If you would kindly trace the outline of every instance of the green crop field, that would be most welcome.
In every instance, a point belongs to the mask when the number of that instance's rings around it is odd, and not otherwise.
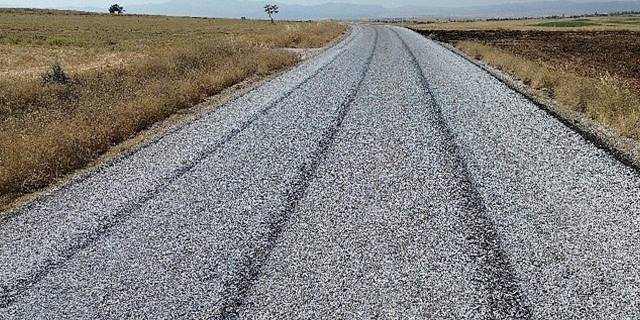
[[[600,24],[596,23],[595,23],[589,20],[583,19],[578,20],[556,21],[538,23],[533,25],[534,26],[544,27],[565,28],[572,28],[579,27],[596,26]]]

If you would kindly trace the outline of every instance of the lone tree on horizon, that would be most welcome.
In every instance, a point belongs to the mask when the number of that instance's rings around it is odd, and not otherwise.
[[[112,4],[109,9],[109,13],[114,14],[121,14],[125,12],[124,7],[123,7],[118,4]]]
[[[274,20],[273,15],[279,13],[279,8],[277,5],[267,4],[264,8],[265,12],[269,17],[271,21],[271,23],[274,23]]]

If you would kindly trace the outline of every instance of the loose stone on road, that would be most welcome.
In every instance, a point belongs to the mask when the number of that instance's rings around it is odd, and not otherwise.
[[[640,200],[640,176],[471,63],[426,38],[403,28],[355,25],[349,38],[253,91],[128,155],[17,210],[0,227],[0,319],[175,319],[179,318],[258,319],[361,318],[426,319],[635,319],[640,317]]]

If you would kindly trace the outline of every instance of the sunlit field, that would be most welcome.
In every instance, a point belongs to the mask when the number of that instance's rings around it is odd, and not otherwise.
[[[182,109],[188,108],[229,87],[250,78],[266,76],[297,63],[300,56],[285,48],[313,48],[323,46],[346,32],[346,27],[338,23],[294,22],[278,22],[274,24],[264,21],[97,14],[58,11],[0,10],[0,203],[45,186],[75,169],[83,167],[115,145]]]

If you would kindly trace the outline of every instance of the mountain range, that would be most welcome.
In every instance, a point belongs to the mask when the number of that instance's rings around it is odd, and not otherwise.
[[[559,0],[530,2],[514,0],[509,3],[498,3],[502,0],[495,0],[487,1],[488,5],[470,5],[473,1],[462,0],[457,2],[458,6],[446,6],[447,1],[443,0],[430,1],[431,5],[426,4],[421,0],[405,0],[411,5],[395,6],[389,1],[359,0],[349,0],[352,2],[335,2],[323,3],[324,0],[309,0],[306,5],[284,3],[280,3],[276,0],[272,3],[279,4],[280,10],[277,19],[305,20],[310,19],[345,19],[421,17],[510,17],[563,15],[574,15],[598,12],[603,13],[633,10],[640,11],[640,1],[633,0],[591,2]],[[256,18],[265,18],[263,7],[267,1],[249,0],[168,0],[164,3],[159,0],[148,0],[148,4],[125,4],[125,8],[128,13],[153,14],[208,17],[222,17],[235,18],[239,17]],[[88,7],[64,7],[70,9],[104,12],[106,8]],[[461,2],[469,5],[459,6]]]
[[[371,5],[352,3],[329,3],[309,5],[298,5],[282,3],[277,3],[280,7],[279,19],[348,19],[435,16],[446,17],[507,17],[587,14],[597,12],[604,13],[631,10],[640,10],[640,1],[584,2],[560,1],[543,1],[541,2],[524,2],[477,6],[454,7],[419,5],[402,6],[389,8],[381,5]],[[172,0],[164,3],[131,6],[126,9],[131,13],[141,13],[217,17],[233,17],[264,18],[263,6],[265,1],[221,0]]]

